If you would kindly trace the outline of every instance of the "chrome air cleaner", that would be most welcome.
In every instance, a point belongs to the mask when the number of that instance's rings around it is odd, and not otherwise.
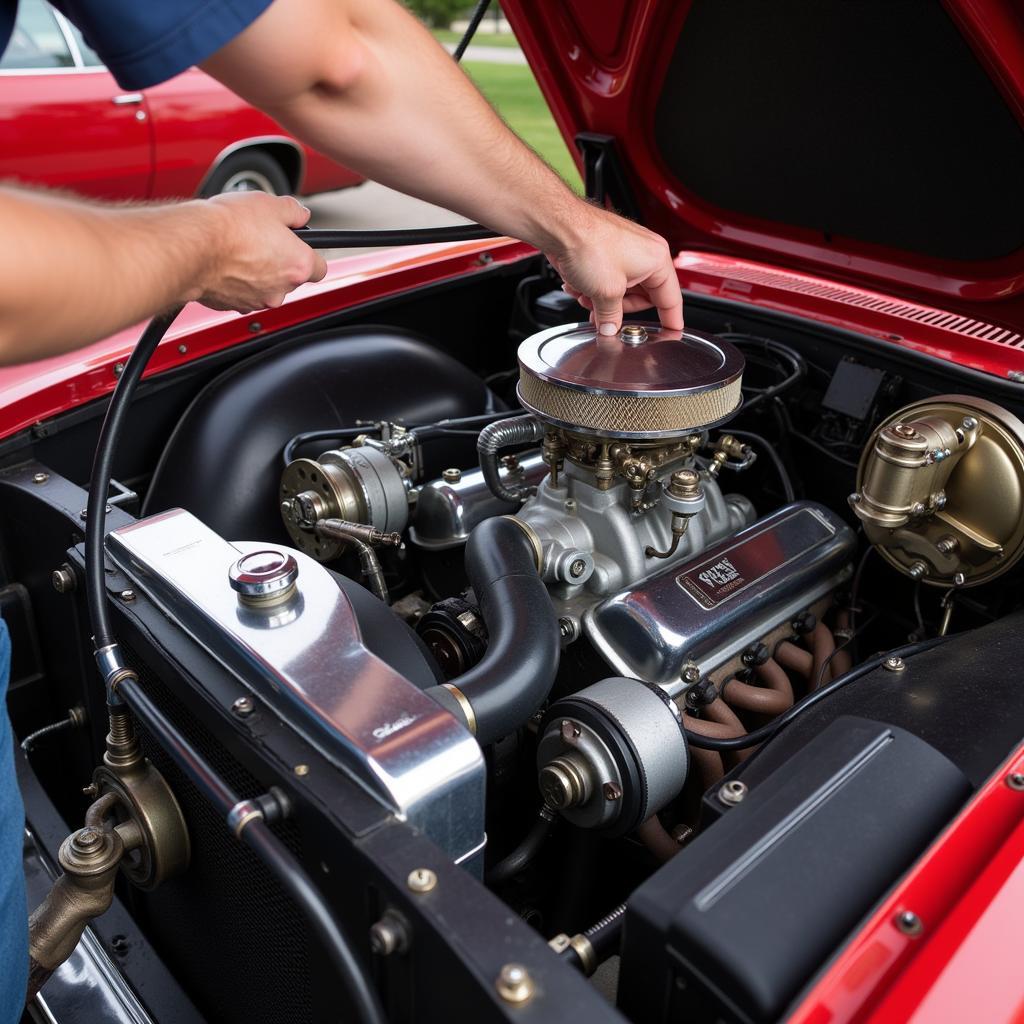
[[[627,440],[659,440],[714,426],[731,416],[741,404],[741,383],[744,361],[740,353],[728,343],[689,329],[671,330],[652,323],[627,323],[616,336],[600,336],[590,324],[561,326],[536,334],[524,341],[519,348],[520,379],[517,391],[522,404],[542,421],[580,434]]]

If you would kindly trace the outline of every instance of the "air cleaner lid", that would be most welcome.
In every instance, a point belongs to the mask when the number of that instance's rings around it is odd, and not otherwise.
[[[740,386],[744,362],[739,351],[726,342],[692,330],[670,330],[655,324],[627,323],[616,336],[600,336],[590,324],[557,327],[527,338],[519,348],[520,376],[519,396],[524,406],[543,419],[567,428],[610,437],[657,438],[714,425],[734,413],[741,401]]]

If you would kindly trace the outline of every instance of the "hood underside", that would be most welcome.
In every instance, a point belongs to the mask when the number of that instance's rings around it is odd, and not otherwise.
[[[675,249],[698,249],[752,258],[863,285],[1017,328],[1024,327],[1024,17],[1010,0],[816,0],[726,0],[565,0],[561,4],[506,0],[504,6],[569,146],[578,153],[592,191],[602,184],[610,202],[666,236]]]

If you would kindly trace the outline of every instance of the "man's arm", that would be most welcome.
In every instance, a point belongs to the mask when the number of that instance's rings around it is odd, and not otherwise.
[[[458,212],[499,231],[528,241],[547,253],[572,293],[593,311],[604,334],[616,332],[624,312],[655,305],[665,326],[682,327],[681,298],[667,243],[651,232],[583,202],[505,125],[464,74],[415,18],[392,0],[277,0],[246,30],[202,64],[202,68],[247,100],[263,109],[311,145],[379,182]]]
[[[80,347],[138,322],[162,310],[195,299],[215,308],[245,312],[281,304],[286,293],[303,282],[322,279],[327,269],[322,259],[292,233],[308,221],[309,212],[293,199],[248,193],[201,201],[155,206],[104,206],[49,193],[0,186],[0,365],[29,361]]]

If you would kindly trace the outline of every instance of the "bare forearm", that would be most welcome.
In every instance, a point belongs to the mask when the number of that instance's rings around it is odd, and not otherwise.
[[[499,231],[523,238],[548,252],[570,248],[582,227],[584,203],[573,196],[565,184],[506,127],[466,76],[415,18],[391,0],[314,0],[278,0],[256,23],[203,66],[248,100],[266,110],[311,145],[384,184],[454,210]],[[253,74],[252,69],[273,62],[273,73]],[[286,54],[300,55],[285,62]]]
[[[29,361],[80,347],[174,306],[197,300],[213,308],[246,312],[282,304],[287,293],[304,282],[320,280],[327,271],[323,259],[296,236],[293,230],[306,224],[310,212],[292,198],[242,192],[207,200],[157,206],[120,207],[92,204],[53,193],[0,188],[0,365]]]
[[[214,212],[198,202],[171,207],[111,207],[95,206],[53,194],[0,188],[0,223],[4,239],[0,252],[0,362],[13,363],[63,352],[108,335],[172,305],[199,296],[209,269]]]

